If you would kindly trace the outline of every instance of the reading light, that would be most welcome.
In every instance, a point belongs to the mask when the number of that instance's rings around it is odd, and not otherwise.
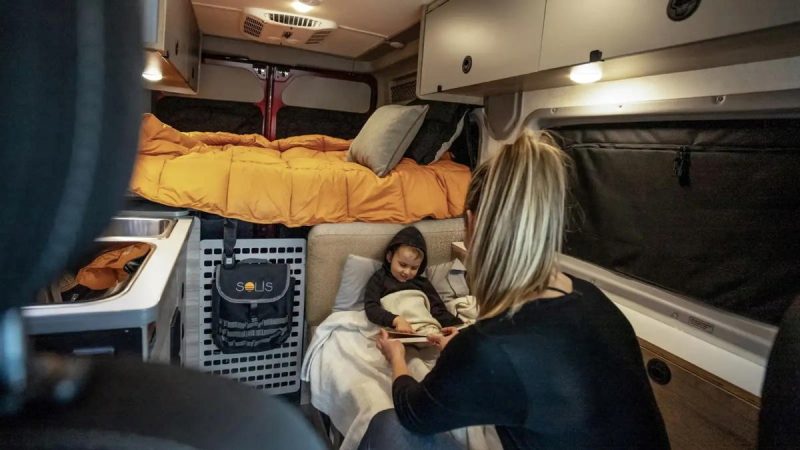
[[[575,82],[581,84],[586,84],[595,82],[601,79],[603,74],[601,65],[602,59],[602,52],[598,50],[593,50],[590,54],[590,62],[573,67],[570,72],[570,79]]]
[[[156,82],[162,80],[163,76],[161,72],[158,68],[152,68],[146,70],[142,73],[142,77],[149,81]]]
[[[406,45],[403,43],[398,41],[394,41],[387,39],[385,39],[385,43],[391,47],[397,49],[401,49]]]
[[[570,72],[570,79],[575,82],[581,84],[586,84],[596,82],[602,78],[602,68],[600,67],[600,63],[586,63],[573,67]]]
[[[302,13],[306,13],[312,10],[314,6],[315,5],[307,4],[306,2],[302,2],[298,0],[294,1],[293,1],[291,5],[297,12]]]

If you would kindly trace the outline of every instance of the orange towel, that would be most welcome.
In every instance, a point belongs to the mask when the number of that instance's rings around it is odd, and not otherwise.
[[[102,253],[94,259],[91,263],[79,270],[76,279],[79,284],[86,286],[94,290],[104,290],[115,286],[118,282],[126,280],[129,275],[124,269],[125,264],[140,257],[145,256],[150,250],[150,245],[143,243],[136,243],[134,244],[126,244],[122,247],[117,247]]]

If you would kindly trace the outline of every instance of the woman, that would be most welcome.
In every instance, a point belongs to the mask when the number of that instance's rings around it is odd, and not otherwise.
[[[434,368],[420,383],[408,375],[403,345],[381,334],[377,344],[392,367],[395,416],[390,411],[377,415],[362,443],[365,448],[398,448],[397,439],[413,446],[447,447],[445,436],[420,436],[472,425],[495,424],[504,449],[535,448],[669,448],[665,429],[643,367],[642,358],[633,328],[612,302],[592,284],[560,272],[555,259],[561,248],[566,192],[566,156],[546,136],[539,138],[527,131],[512,145],[508,145],[477,171],[469,187],[466,205],[466,232],[469,250],[466,264],[470,290],[476,297],[480,313],[478,322],[465,330],[430,339],[442,352]],[[392,430],[391,420],[398,420],[408,431],[393,427],[393,445],[375,445],[377,437]]]

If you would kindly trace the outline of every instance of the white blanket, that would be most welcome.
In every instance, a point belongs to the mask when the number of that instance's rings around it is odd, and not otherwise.
[[[333,425],[345,436],[340,450],[352,450],[357,448],[373,416],[383,410],[393,408],[391,392],[391,369],[375,345],[375,336],[380,328],[368,321],[363,311],[333,312],[317,329],[305,357],[301,371],[301,379],[310,383],[312,405],[330,417]],[[476,426],[449,432],[467,449],[476,450],[502,449],[493,426]],[[410,374],[418,380],[422,380],[433,365],[438,354],[432,346],[419,350],[413,347],[406,347]]]
[[[380,299],[381,305],[385,310],[395,315],[398,315],[407,320],[411,328],[415,333],[427,335],[440,333],[442,326],[431,314],[430,309],[430,303],[426,294],[419,290],[402,290],[386,295]]]

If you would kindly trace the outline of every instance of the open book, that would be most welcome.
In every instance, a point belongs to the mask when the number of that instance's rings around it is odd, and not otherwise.
[[[400,332],[391,328],[385,328],[390,338],[388,339],[397,340],[405,344],[429,344],[427,339],[427,335],[418,333],[410,332]],[[460,331],[470,325],[468,324],[462,324],[454,327]]]

